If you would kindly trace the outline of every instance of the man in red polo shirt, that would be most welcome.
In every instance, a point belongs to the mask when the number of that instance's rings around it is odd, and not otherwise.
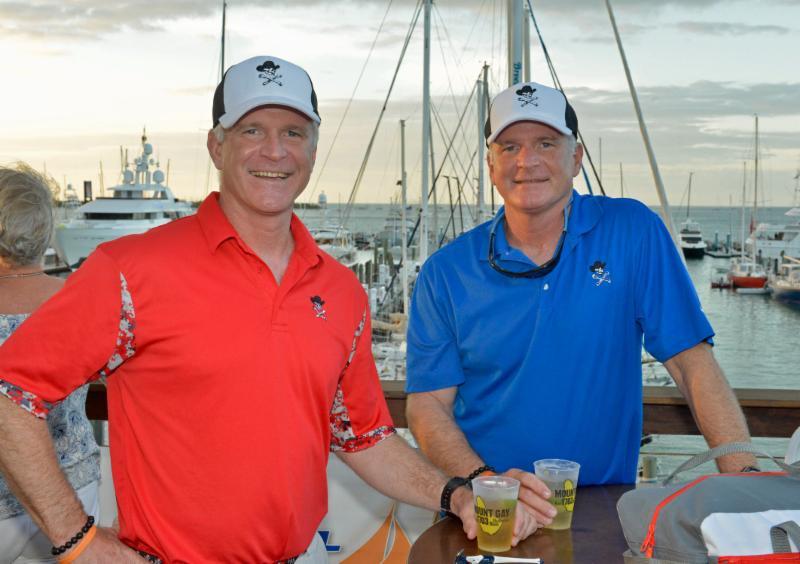
[[[221,192],[211,194],[192,217],[99,246],[59,293],[30,318],[0,350],[0,438],[0,466],[20,500],[63,558],[80,562],[181,562],[326,562],[325,549],[314,531],[327,511],[326,465],[330,449],[366,481],[387,495],[424,507],[451,509],[463,518],[468,536],[475,536],[470,492],[444,477],[394,433],[371,355],[371,328],[366,296],[351,271],[320,250],[292,210],[293,202],[307,185],[315,159],[319,118],[313,86],[305,70],[275,57],[256,57],[231,67],[216,90],[207,148],[221,174]],[[80,385],[100,377],[107,381],[111,455],[119,512],[119,533],[95,527],[58,469],[44,420],[51,407]]]

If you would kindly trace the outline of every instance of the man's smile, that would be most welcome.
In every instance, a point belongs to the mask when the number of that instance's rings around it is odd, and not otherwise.
[[[273,178],[286,179],[291,175],[289,173],[272,171],[250,171],[249,173],[254,176],[262,178]]]

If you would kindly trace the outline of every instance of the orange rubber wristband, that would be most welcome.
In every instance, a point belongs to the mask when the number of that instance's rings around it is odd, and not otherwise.
[[[72,564],[86,549],[93,539],[97,532],[97,525],[91,527],[83,538],[69,553],[62,558],[58,560],[58,564]]]

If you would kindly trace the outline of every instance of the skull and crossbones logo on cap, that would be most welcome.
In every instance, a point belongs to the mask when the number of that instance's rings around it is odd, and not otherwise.
[[[265,79],[262,85],[273,83],[283,87],[283,83],[279,81],[282,79],[282,75],[277,74],[280,66],[270,60],[266,60],[265,62],[257,66],[256,68],[259,72],[259,78]]]
[[[538,97],[533,95],[537,90],[528,85],[526,85],[516,91],[516,94],[520,97],[516,98],[522,103],[520,107],[524,107],[530,104],[538,107]]]

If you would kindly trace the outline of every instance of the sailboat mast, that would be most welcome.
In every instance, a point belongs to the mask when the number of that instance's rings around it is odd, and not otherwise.
[[[486,100],[488,97],[488,65],[484,62],[483,71],[483,77],[477,81],[476,89],[477,93],[477,112],[478,118],[477,129],[478,141],[477,158],[478,178],[477,201],[476,226],[482,223],[486,214],[485,205],[485,150],[484,127],[486,119]]]
[[[522,0],[508,0],[507,10],[508,12],[508,87],[523,81],[523,9]]]
[[[690,214],[691,191],[693,172],[690,172],[690,174],[688,182],[688,187],[687,206],[686,215],[688,221]]]
[[[599,172],[600,184],[602,184],[603,180],[603,174],[602,147],[602,137],[598,137],[599,145]]]
[[[752,244],[751,246],[753,263],[755,264],[757,255],[757,240],[755,232],[757,225],[757,211],[758,189],[758,176],[759,154],[759,141],[758,116],[755,114],[755,144],[754,167],[754,193],[753,210],[751,220],[751,227],[750,232],[752,240]]]
[[[429,170],[430,114],[430,26],[431,0],[424,0],[424,39],[423,62],[423,100],[422,123],[422,170],[420,239],[419,246],[419,262],[423,263],[428,257],[428,213]]]
[[[227,2],[223,0],[222,15],[221,43],[220,71],[220,83],[224,75],[225,69],[225,43],[226,21],[226,12]]]
[[[405,120],[400,120],[401,142],[401,242],[401,260],[402,264],[401,275],[401,281],[403,308],[403,313],[409,315],[409,305],[408,301],[409,297],[408,278],[407,236],[406,230],[407,222],[406,214],[407,200],[407,181],[405,151]]]
[[[523,66],[522,81],[527,82],[531,82],[532,67],[530,55],[530,27],[531,15],[526,4],[522,6],[522,38],[523,60]]]
[[[605,0],[612,27],[625,72],[641,133],[654,179],[662,210],[662,218],[670,233],[674,243],[683,259],[683,254],[677,232],[675,228],[668,200],[644,119],[642,113],[637,93],[635,88],[617,27],[610,0]]]
[[[755,115],[755,147],[754,164],[755,162],[754,171],[754,192],[753,213],[751,221],[754,231],[756,224],[757,210],[758,188],[759,151],[759,140],[758,117],[759,116]]]
[[[743,182],[742,195],[741,218],[741,244],[740,255],[743,262],[745,255],[745,217],[746,195],[746,180],[747,176],[746,167],[746,160],[743,164]]]

